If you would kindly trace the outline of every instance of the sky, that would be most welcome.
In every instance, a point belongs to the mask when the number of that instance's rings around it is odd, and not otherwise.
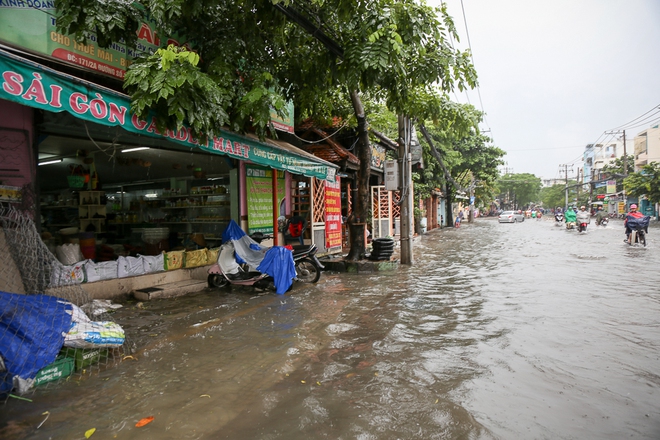
[[[505,159],[507,171],[515,173],[530,173],[545,179],[560,178],[560,165],[573,164],[573,175],[581,165],[584,149],[587,144],[603,141],[603,132],[626,127],[627,151],[631,155],[635,135],[660,121],[660,110],[651,111],[660,105],[660,2],[659,0],[444,0],[458,30],[460,41],[453,44],[462,51],[470,46],[479,80],[479,89],[461,93],[457,91],[450,96],[455,101],[468,102],[487,113],[480,129],[491,136],[494,145],[506,151]],[[642,125],[630,122],[645,114],[659,113]],[[440,6],[443,0],[426,0],[430,6]]]

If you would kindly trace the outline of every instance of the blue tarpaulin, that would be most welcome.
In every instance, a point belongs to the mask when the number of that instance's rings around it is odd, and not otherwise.
[[[627,216],[627,226],[631,229],[637,230],[642,229],[647,230],[650,222],[650,217],[648,216],[640,217],[638,218],[630,216]]]
[[[0,291],[0,355],[3,360],[7,371],[0,373],[0,394],[11,392],[13,376],[18,376],[23,379],[33,379],[39,370],[53,362],[63,345],[64,339],[71,326],[72,318],[70,303],[55,297],[43,295],[30,295],[16,294]]]
[[[290,288],[296,275],[295,270],[295,265],[291,251],[281,246],[276,246],[269,248],[262,247],[242,230],[235,221],[231,220],[222,235],[222,240],[223,244],[232,242],[235,249],[235,259],[240,264],[245,262],[255,269],[272,277],[278,294],[283,294]]]
[[[267,251],[261,263],[257,268],[260,272],[268,274],[273,277],[275,286],[278,294],[283,294],[290,288],[292,281],[296,276],[295,265],[292,252],[284,247],[274,246]]]

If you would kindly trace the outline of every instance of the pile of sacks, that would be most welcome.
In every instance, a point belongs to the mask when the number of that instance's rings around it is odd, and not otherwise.
[[[116,261],[111,261],[95,262],[91,260],[82,260],[70,265],[64,265],[58,262],[54,262],[51,271],[51,287],[75,284],[79,284],[85,282],[93,282],[117,278],[121,278],[157,272],[165,270],[164,258],[164,254],[153,256],[138,255],[137,257],[129,257],[120,256]]]

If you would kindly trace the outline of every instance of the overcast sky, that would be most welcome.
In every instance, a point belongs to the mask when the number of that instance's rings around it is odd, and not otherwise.
[[[481,130],[489,130],[495,145],[508,152],[504,160],[512,173],[531,173],[543,178],[560,177],[559,164],[574,163],[574,172],[580,164],[585,145],[603,140],[603,132],[622,126],[660,105],[660,0],[445,0],[450,15],[454,18],[461,40],[456,46],[462,49],[468,48],[467,28],[479,81],[480,100],[476,91],[453,94],[452,99],[470,103],[487,113]],[[631,123],[626,131],[627,153],[632,154],[633,137],[647,126],[633,128]],[[427,4],[439,6],[442,0],[428,0]],[[660,121],[659,113],[652,120]]]

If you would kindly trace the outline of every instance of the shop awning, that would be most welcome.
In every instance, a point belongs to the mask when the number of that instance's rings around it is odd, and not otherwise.
[[[221,131],[219,136],[210,139],[204,144],[194,137],[190,128],[184,128],[177,132],[159,133],[153,119],[144,122],[130,113],[130,98],[126,95],[87,81],[54,70],[6,51],[0,49],[0,98],[17,103],[51,112],[67,112],[78,118],[107,126],[118,126],[132,133],[163,139],[207,152],[224,155],[241,160],[249,161],[259,165],[334,182],[337,166],[316,157],[292,145],[272,140],[260,141],[255,137],[243,136],[227,131]]]

